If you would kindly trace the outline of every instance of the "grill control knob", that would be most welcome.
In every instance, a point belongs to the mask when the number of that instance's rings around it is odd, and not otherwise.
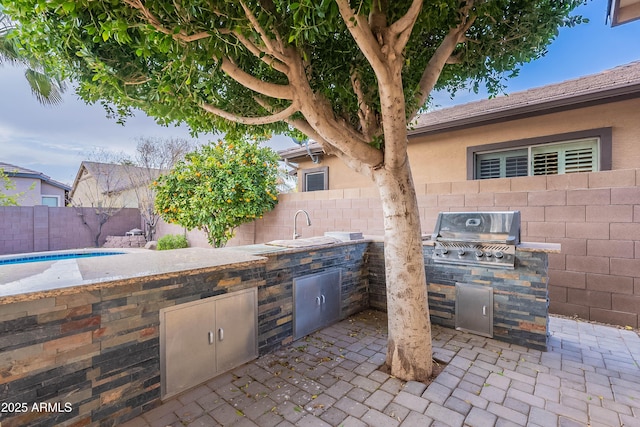
[[[479,258],[483,257],[484,253],[480,250],[476,250],[475,253],[476,258]]]
[[[448,249],[444,248],[441,249],[441,254],[444,255],[445,255],[449,252]]]
[[[487,258],[490,258],[494,255],[490,252],[486,252],[486,254],[485,254]]]
[[[459,249],[457,252],[459,257],[463,257],[465,254],[466,253],[464,249]]]
[[[496,251],[494,255],[497,259],[502,259],[504,255],[502,251]]]

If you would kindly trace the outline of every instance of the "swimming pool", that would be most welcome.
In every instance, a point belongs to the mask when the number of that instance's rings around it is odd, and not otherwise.
[[[127,252],[115,251],[90,251],[84,250],[82,251],[73,251],[55,252],[49,253],[43,252],[4,257],[0,257],[0,265],[20,264],[45,261],[54,261],[68,259],[73,259],[95,257],[117,255],[124,254]]]

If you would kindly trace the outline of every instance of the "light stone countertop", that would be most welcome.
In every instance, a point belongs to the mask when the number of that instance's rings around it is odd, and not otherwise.
[[[0,265],[0,304],[33,300],[40,298],[78,292],[75,288],[81,286],[83,291],[90,291],[110,286],[117,286],[130,279],[159,276],[172,276],[189,272],[205,272],[268,262],[266,256],[278,253],[320,249],[324,247],[371,242],[383,242],[382,236],[365,236],[365,239],[322,245],[311,244],[297,248],[261,244],[226,248],[222,249],[191,248],[163,251],[134,251],[123,254],[89,258],[68,259],[19,264]],[[560,244],[529,242],[523,242],[517,246],[517,250],[531,252],[560,253]],[[423,245],[434,245],[432,240],[424,240]]]
[[[115,286],[129,279],[158,276],[170,276],[186,272],[206,272],[253,264],[266,263],[266,258],[239,251],[229,251],[201,248],[187,248],[167,251],[138,251],[125,254],[86,258],[56,260],[31,263],[0,265],[0,304],[37,299],[44,295],[53,296],[65,293],[78,292],[74,287],[82,286],[82,290],[94,290],[109,286]]]

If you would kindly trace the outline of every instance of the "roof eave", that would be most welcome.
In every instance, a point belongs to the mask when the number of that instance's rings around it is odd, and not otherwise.
[[[62,189],[66,191],[70,191],[71,187],[67,185],[52,179],[46,175],[39,173],[10,172],[7,172],[6,175],[10,177],[21,178],[33,179],[37,179],[48,184]]]
[[[624,24],[635,21],[640,19],[640,0],[635,0],[630,2],[624,6],[621,6],[619,0],[609,0],[607,17],[608,17],[611,23],[611,27],[615,27]]]
[[[280,158],[284,160],[295,161],[303,160],[310,156],[306,148],[302,147],[303,148],[297,148],[289,149],[278,151]],[[316,147],[309,147],[312,155],[317,155],[324,154],[323,150],[319,145]]]
[[[409,130],[408,135],[412,137],[434,134],[456,130],[460,130],[481,125],[486,125],[553,113],[602,104],[610,102],[615,98],[615,102],[640,97],[640,83],[629,86],[623,86],[610,89],[605,91],[595,92],[537,103],[502,109],[484,114],[460,118]]]

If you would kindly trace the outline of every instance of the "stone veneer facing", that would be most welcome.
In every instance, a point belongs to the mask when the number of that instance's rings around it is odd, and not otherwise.
[[[547,350],[548,328],[548,298],[547,253],[516,251],[516,270],[510,270],[442,264],[434,264],[431,260],[433,247],[425,245],[423,249],[429,298],[430,315],[432,323],[455,328],[455,316],[456,282],[493,287],[494,309],[493,335],[495,339],[543,351]],[[369,260],[370,303],[372,307],[386,311],[386,290],[384,278],[384,251],[381,243],[371,244],[368,254]]]
[[[43,292],[40,298],[18,302],[0,298],[0,402],[31,405],[43,402],[60,405],[60,412],[1,412],[0,418],[1,427],[69,425],[115,426],[160,404],[159,309],[174,305],[253,287],[258,287],[258,347],[261,355],[293,342],[293,278],[335,269],[341,269],[342,319],[369,307],[386,309],[383,250],[382,243],[359,242],[296,250],[288,250],[267,255],[266,259],[207,269],[122,280],[118,282]],[[430,263],[431,247],[424,246],[432,322],[454,327],[455,282],[483,284],[494,288],[494,334],[496,339],[544,350],[546,346],[547,304],[546,253],[517,252],[519,271],[434,265]]]
[[[115,426],[160,404],[159,309],[166,307],[258,286],[258,337],[259,353],[264,354],[292,341],[293,325],[292,281],[294,277],[339,268],[342,272],[342,296],[341,319],[368,307],[367,288],[368,284],[365,256],[366,242],[299,251],[284,251],[261,260],[197,271],[188,271],[45,292],[37,299],[15,302],[8,298],[0,298],[0,402],[14,405],[18,410],[0,412],[1,427],[70,425]],[[47,412],[32,411],[33,404],[44,403],[58,404],[59,411]],[[21,411],[23,403],[28,411]]]

